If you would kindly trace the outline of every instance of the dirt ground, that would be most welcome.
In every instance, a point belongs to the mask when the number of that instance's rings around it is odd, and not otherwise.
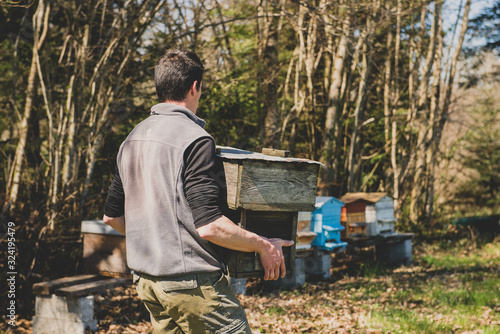
[[[292,289],[277,288],[259,279],[250,279],[247,283],[246,295],[239,296],[241,303],[247,314],[253,333],[319,333],[323,334],[364,333],[407,333],[404,329],[397,329],[397,318],[393,330],[382,331],[376,322],[375,312],[389,306],[403,313],[410,312],[419,314],[430,322],[446,324],[450,318],[443,310],[433,309],[432,296],[421,299],[411,296],[403,299],[399,297],[416,286],[424,287],[430,284],[438,284],[444,288],[462,284],[460,276],[464,272],[479,277],[486,275],[493,276],[498,274],[498,254],[492,254],[491,263],[485,266],[459,268],[454,270],[438,269],[417,260],[423,256],[417,249],[413,265],[391,268],[367,267],[364,263],[373,263],[373,253],[369,249],[354,256],[344,255],[333,258],[332,277],[326,280],[309,280],[303,287]],[[94,318],[98,320],[98,329],[96,333],[107,334],[153,333],[148,314],[138,297],[134,287],[129,286],[115,289],[95,296]],[[500,328],[500,306],[486,308],[468,321],[475,325],[453,329],[452,333],[484,333],[479,328],[485,325]],[[19,319],[17,328],[8,327],[5,320],[0,326],[0,333],[32,333],[32,322],[28,319]]]
[[[306,286],[296,291],[282,291],[278,289],[274,290],[258,281],[248,283],[247,295],[239,297],[245,310],[254,333],[293,333],[298,332],[313,333],[328,333],[323,330],[317,331],[314,327],[322,327],[326,325],[331,328],[335,327],[335,331],[329,333],[355,333],[363,314],[362,309],[341,300],[331,300],[332,285],[325,282]],[[138,297],[134,287],[118,288],[95,297],[94,319],[98,319],[98,329],[96,333],[107,334],[154,333],[149,320],[149,315]],[[32,320],[20,319],[16,328],[8,328],[4,326],[2,332],[16,334],[32,334]],[[334,305],[340,306],[333,309],[326,309],[322,306],[324,301],[330,301]],[[323,326],[312,320],[322,318]],[[302,309],[307,303],[308,307],[307,315]],[[317,308],[311,308],[311,303],[318,302]],[[278,316],[279,324],[275,321]]]
[[[239,295],[240,301],[245,310],[254,333],[292,333],[296,332],[317,333],[355,333],[364,311],[339,297],[336,301],[335,292],[346,277],[354,277],[359,275],[362,263],[369,259],[374,259],[370,249],[352,256],[344,255],[337,258],[332,269],[332,278],[327,281],[313,281],[300,288],[287,290],[269,284],[259,279],[249,279],[247,284],[246,295]],[[114,290],[95,295],[94,318],[98,320],[98,334],[115,334],[154,333],[149,320],[149,314],[138,297],[133,286],[115,288]],[[0,334],[32,334],[32,319],[21,319],[17,320],[17,327],[9,327],[4,320],[0,327]],[[334,309],[323,307],[325,302],[331,303]],[[334,331],[323,331],[325,325]],[[307,304],[307,313],[303,310]],[[317,319],[323,319],[318,324]],[[355,278],[348,278],[351,282]],[[278,317],[280,322],[275,322]]]

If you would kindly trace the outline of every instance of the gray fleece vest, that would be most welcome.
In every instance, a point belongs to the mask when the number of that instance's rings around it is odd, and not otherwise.
[[[203,128],[205,122],[189,110],[174,104],[161,103],[151,107],[151,116],[136,126],[122,144],[117,157],[117,163],[125,194],[125,208],[126,242],[128,266],[134,271],[155,276],[173,276],[191,273],[210,272],[220,270],[221,266],[210,243],[199,236],[195,227],[193,217],[184,192],[183,176],[184,164],[184,152],[197,138],[210,136]]]

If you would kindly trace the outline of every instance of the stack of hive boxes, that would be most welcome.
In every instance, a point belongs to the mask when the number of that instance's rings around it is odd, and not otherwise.
[[[346,204],[342,210],[342,223],[346,228],[342,236],[344,240],[355,238],[375,236],[380,234],[389,233],[394,233],[394,224],[395,220],[393,199],[389,197],[386,193],[381,192],[367,193],[360,192],[358,193],[347,193],[339,199]]]
[[[227,193],[227,202],[229,209],[237,211],[240,227],[265,237],[295,240],[297,233],[297,217],[299,211],[313,211],[315,202],[318,176],[321,163],[305,159],[288,158],[286,151],[272,150],[263,150],[263,154],[227,147],[218,147],[219,152],[218,156],[223,166]],[[224,258],[231,277],[240,278],[257,277],[262,276],[263,271],[258,254],[224,250]],[[295,256],[295,246],[283,248],[287,272],[293,272]]]
[[[126,278],[132,278],[131,272],[127,265],[125,236],[104,223],[102,220],[83,220],[81,226],[81,230],[83,237],[83,265],[85,274],[98,274],[108,276]]]

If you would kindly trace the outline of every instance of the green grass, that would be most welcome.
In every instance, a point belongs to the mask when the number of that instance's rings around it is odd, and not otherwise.
[[[356,334],[409,333],[500,334],[500,237],[495,240],[439,240],[433,244],[414,244],[413,265],[394,268],[375,262],[369,253],[349,254],[349,266],[343,266],[342,258],[337,259],[339,265],[336,277],[329,281],[309,282],[297,290],[280,292],[275,290],[268,294],[247,296],[242,300],[246,309],[250,310],[249,319],[255,328],[259,328],[262,333],[347,333]]]
[[[500,254],[500,248],[497,243],[487,243],[487,244],[474,250],[469,251],[460,249],[460,244],[456,246],[456,249],[446,250],[439,249],[436,254],[429,254],[423,255],[422,260],[426,263],[437,268],[450,270],[453,269],[457,269],[465,267],[490,266],[499,264]]]
[[[362,274],[363,276],[368,277],[375,277],[386,273],[386,268],[379,262],[367,262],[369,263],[365,263],[361,266]]]
[[[407,281],[391,278],[391,284],[371,283],[371,288],[365,287],[362,292],[380,302],[365,306],[370,312],[368,327],[377,329],[384,332],[405,333],[458,333],[481,330],[481,333],[500,333],[500,242],[493,242],[473,249],[429,247],[424,251],[429,252],[419,258],[421,265],[413,268],[412,272],[405,276]],[[387,293],[389,285],[392,292]],[[379,293],[385,289],[386,293]]]
[[[278,306],[279,307],[271,307],[267,309],[266,310],[265,312],[270,315],[272,316],[277,315],[282,315],[286,313],[286,312],[283,308]]]
[[[382,324],[381,329],[384,331],[392,331],[396,330],[402,333],[409,333],[413,332],[422,333],[449,333],[453,332],[453,327],[449,325],[437,323],[431,319],[421,316],[419,312],[404,310],[390,307],[382,312],[377,312],[373,314],[374,319]]]

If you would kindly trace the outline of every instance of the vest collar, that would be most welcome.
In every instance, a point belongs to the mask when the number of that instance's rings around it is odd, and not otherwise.
[[[175,104],[169,103],[158,103],[151,108],[151,115],[168,115],[174,112],[182,113],[201,127],[204,128],[206,124],[206,121],[202,119],[197,116],[190,110],[184,107]]]

